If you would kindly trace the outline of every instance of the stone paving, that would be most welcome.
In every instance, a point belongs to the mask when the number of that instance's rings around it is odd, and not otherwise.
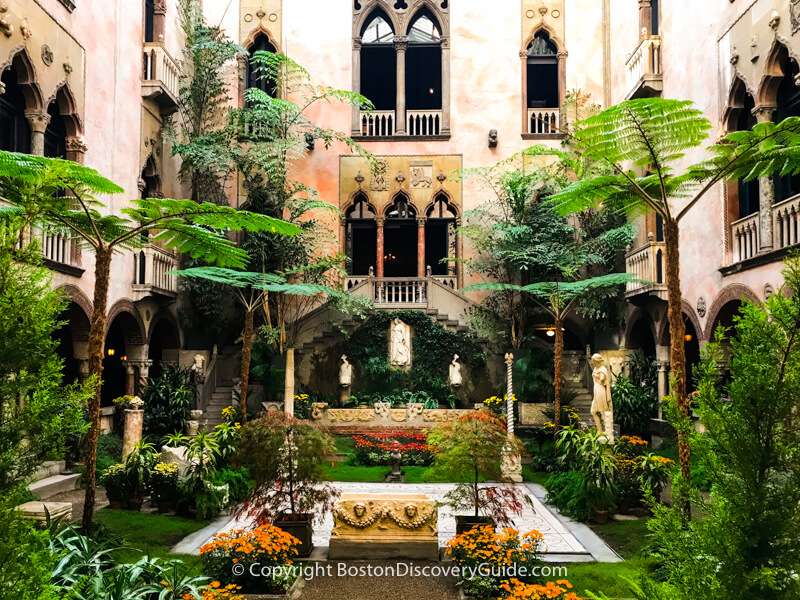
[[[515,518],[515,528],[523,532],[535,529],[544,534],[544,544],[547,551],[546,560],[562,562],[580,562],[596,560],[606,562],[614,562],[621,560],[606,544],[587,527],[570,521],[546,505],[542,499],[544,495],[541,487],[531,484],[516,484],[522,487],[533,503],[533,507],[526,507],[521,516]],[[438,501],[452,488],[454,484],[395,484],[352,482],[335,482],[336,487],[344,493],[394,494],[425,494]],[[177,553],[196,554],[201,546],[219,532],[237,528],[251,528],[251,520],[232,517],[223,517],[216,520],[208,527],[186,538],[172,549]],[[312,557],[327,557],[327,548],[333,523],[332,517],[328,514],[321,524],[315,522],[313,542],[319,548]],[[452,511],[445,506],[439,510],[439,544],[443,547],[455,534],[455,520]]]

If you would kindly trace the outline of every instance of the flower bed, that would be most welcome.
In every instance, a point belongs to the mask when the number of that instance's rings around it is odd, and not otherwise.
[[[422,433],[400,432],[383,434],[369,433],[352,436],[356,444],[354,457],[355,463],[364,466],[390,465],[390,453],[396,448],[403,454],[402,462],[404,465],[417,466],[427,466],[432,463],[433,457],[427,445],[427,435]]]
[[[265,525],[251,531],[233,530],[215,535],[212,541],[204,545],[200,550],[203,573],[226,585],[235,585],[242,594],[282,594],[293,585],[297,574],[291,567],[296,556],[299,540],[278,528],[270,525]],[[253,576],[250,572],[250,566],[258,562],[259,576]]]

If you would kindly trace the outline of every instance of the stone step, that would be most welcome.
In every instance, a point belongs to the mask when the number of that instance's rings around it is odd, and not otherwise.
[[[75,474],[63,475],[58,474],[49,476],[32,483],[28,487],[29,491],[35,495],[41,500],[46,500],[58,494],[75,490],[81,488],[80,483],[81,475],[76,473]]]
[[[66,468],[66,463],[63,461],[47,461],[38,466],[30,480],[30,481],[35,482],[51,476],[61,474]]]

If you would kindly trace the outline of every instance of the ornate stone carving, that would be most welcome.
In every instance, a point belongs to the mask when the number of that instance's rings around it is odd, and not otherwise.
[[[167,11],[167,4],[166,0],[154,0],[154,14],[165,15]]]
[[[323,417],[323,415],[328,406],[328,403],[312,403],[312,407],[311,416],[312,420],[321,420]]]
[[[410,187],[415,189],[424,188],[431,188],[433,179],[432,172],[433,166],[432,162],[422,163],[416,163],[412,161],[409,163],[410,173]]]
[[[384,191],[388,190],[387,172],[388,168],[387,162],[383,159],[379,159],[377,162],[376,169],[372,176],[371,184],[370,186],[373,191]]]
[[[769,26],[774,30],[778,29],[781,19],[780,14],[774,9],[771,14],[771,18],[769,22]]]
[[[753,34],[751,38],[750,51],[751,56],[750,57],[751,62],[756,62],[760,56],[760,52],[758,46],[758,41],[759,39],[757,34]]]
[[[392,421],[397,422],[404,422],[407,417],[407,413],[406,409],[390,409],[390,414]]]
[[[396,51],[404,52],[407,50],[409,41],[407,36],[395,36],[393,42],[393,46]]]
[[[428,422],[445,422],[456,421],[465,415],[476,411],[470,410],[460,410],[438,409],[423,409],[423,421]]]
[[[372,411],[361,409],[333,409],[328,411],[328,417],[331,422],[362,422],[373,421],[375,417],[375,413]]]
[[[418,416],[423,414],[424,410],[424,403],[408,403],[406,410],[407,414],[407,418],[410,420]]]
[[[491,148],[496,148],[498,145],[498,129],[490,129],[488,139],[488,146]]]
[[[374,410],[375,414],[383,418],[389,418],[390,416],[391,402],[376,402],[374,405]]]
[[[732,52],[730,60],[730,64],[735,66],[738,63],[740,56],[736,47],[735,46],[732,48]]]
[[[365,179],[361,172],[359,171],[355,177],[355,181],[359,184],[360,189],[362,184]]]
[[[398,173],[395,178],[395,179],[401,187],[406,178],[405,177],[402,172],[398,172]]]
[[[41,49],[41,57],[43,62],[45,66],[49,66],[53,64],[54,57],[53,53],[50,47],[46,44],[44,44]]]
[[[14,32],[14,26],[10,22],[8,18],[8,5],[4,2],[0,4],[0,31],[7,37],[11,37]]]
[[[791,24],[792,34],[793,36],[800,28],[800,0],[791,0],[790,5],[790,20]]]
[[[774,292],[774,288],[771,283],[766,283],[763,288],[764,294],[765,299],[768,299],[774,295],[775,291]]]
[[[707,309],[707,304],[705,298],[701,296],[698,299],[696,309],[698,316],[702,318],[706,315]]]
[[[439,182],[442,186],[447,179],[447,177],[442,170],[441,170],[437,176],[437,179]]]
[[[66,75],[70,75],[72,73],[73,69],[72,65],[67,61],[63,63],[63,67]]]
[[[23,37],[26,41],[32,37],[32,31],[28,23],[27,17],[22,22],[20,26],[20,31]]]
[[[0,95],[2,95],[5,93],[6,89],[5,84],[4,85],[1,81],[0,83]]]

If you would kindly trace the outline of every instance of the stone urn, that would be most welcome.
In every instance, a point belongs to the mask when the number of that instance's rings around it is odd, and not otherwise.
[[[190,413],[190,420],[186,422],[187,435],[191,437],[197,436],[200,425],[200,421],[203,415],[203,410],[191,410]]]

